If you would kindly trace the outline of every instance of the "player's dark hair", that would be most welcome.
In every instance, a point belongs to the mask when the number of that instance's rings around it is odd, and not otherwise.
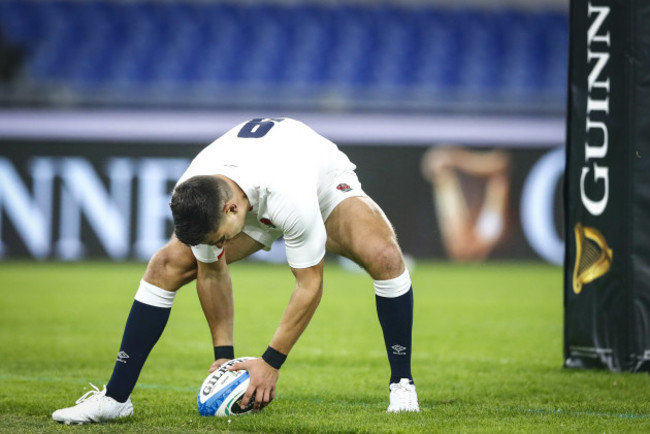
[[[223,210],[226,203],[232,196],[233,192],[229,185],[222,179],[212,176],[195,176],[176,186],[173,192],[170,205],[173,217],[174,233],[181,242],[191,246],[203,243],[208,234],[219,227],[223,216]]]

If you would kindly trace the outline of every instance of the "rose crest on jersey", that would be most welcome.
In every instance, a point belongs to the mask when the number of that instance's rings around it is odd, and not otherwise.
[[[352,190],[352,189],[349,185],[345,183],[340,183],[342,184],[337,185],[336,189],[342,192],[348,192]]]

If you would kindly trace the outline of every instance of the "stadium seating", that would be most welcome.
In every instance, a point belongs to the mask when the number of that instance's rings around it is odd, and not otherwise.
[[[422,4],[313,2],[293,3],[198,1],[102,0],[86,1],[64,0],[0,0],[0,31],[6,41],[25,50],[25,62],[18,81],[22,89],[36,89],[41,94],[64,92],[70,101],[99,104],[182,105],[233,106],[251,104],[271,104],[304,107],[365,108],[382,107],[390,109],[447,107],[454,104],[462,106],[536,106],[563,109],[566,85],[568,25],[566,11],[501,9],[467,9]]]

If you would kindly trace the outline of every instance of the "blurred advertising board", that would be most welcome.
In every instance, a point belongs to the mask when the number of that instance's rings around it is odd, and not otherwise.
[[[564,148],[554,139],[524,140],[516,135],[503,140],[484,132],[481,140],[471,137],[433,137],[406,125],[392,136],[389,131],[355,136],[343,128],[344,123],[338,122],[334,131],[318,125],[316,130],[333,139],[357,166],[357,171],[364,188],[383,208],[394,225],[404,252],[416,258],[448,259],[461,261],[504,260],[543,260],[560,265],[564,258],[564,235],[562,231],[562,187],[565,159]],[[0,255],[5,258],[23,258],[76,260],[98,258],[147,260],[170,236],[172,228],[168,203],[172,188],[195,154],[223,131],[216,127],[212,136],[196,134],[188,138],[163,133],[169,126],[158,120],[159,130],[146,133],[124,135],[124,129],[109,122],[101,131],[66,139],[69,134],[59,122],[48,130],[28,129],[29,134],[3,133],[19,123],[3,124],[0,115]],[[272,251],[276,258],[283,255],[279,244]]]

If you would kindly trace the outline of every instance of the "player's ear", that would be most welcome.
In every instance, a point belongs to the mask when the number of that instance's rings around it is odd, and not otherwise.
[[[238,207],[236,203],[232,202],[227,202],[224,207],[224,213],[235,213],[238,211]]]

